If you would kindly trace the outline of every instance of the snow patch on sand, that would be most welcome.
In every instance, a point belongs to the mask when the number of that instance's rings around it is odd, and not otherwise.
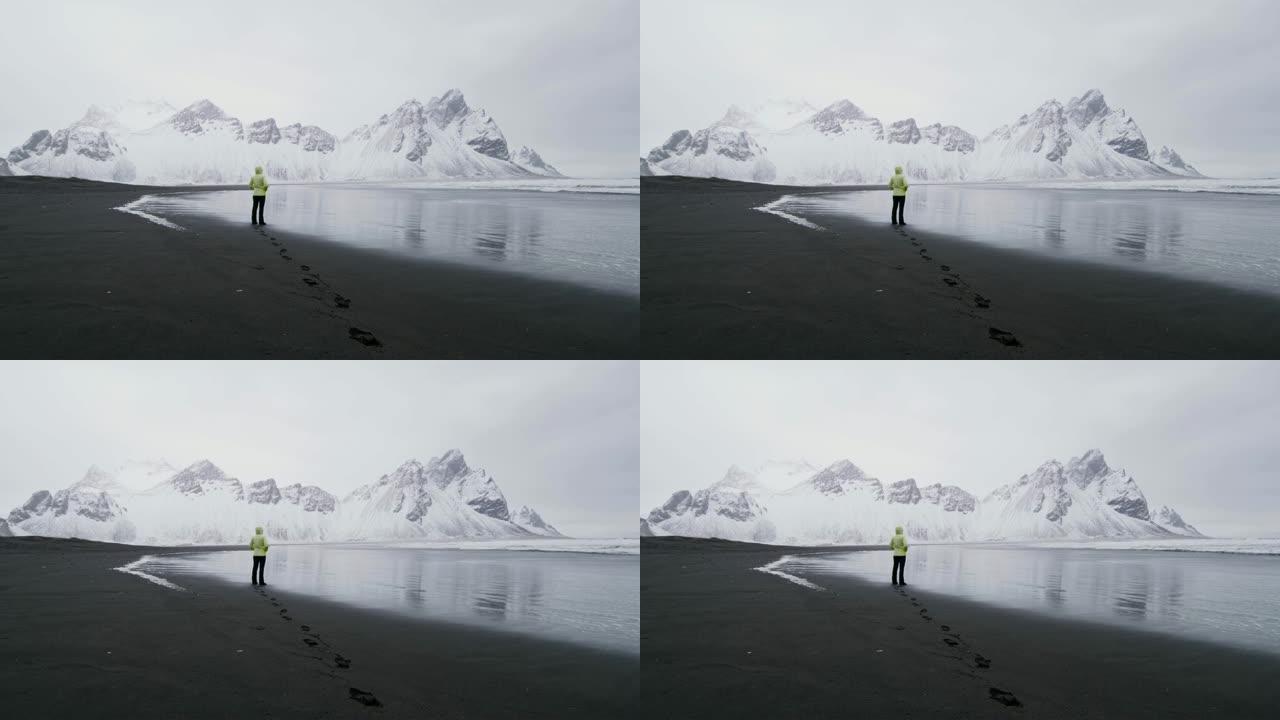
[[[145,195],[140,198],[124,205],[113,208],[115,210],[136,215],[161,226],[180,231],[184,231],[184,228],[168,220],[146,212],[138,208],[153,198],[149,195]]]
[[[824,228],[808,220],[778,209],[793,200],[792,196],[784,195],[784,196],[772,202],[753,208],[755,210],[775,215],[794,223],[813,230],[824,231]]]
[[[185,591],[185,589],[165,579],[149,574],[138,569],[138,568],[155,559],[153,556],[145,555],[135,561],[113,569],[120,572],[137,576],[158,585],[172,590],[181,591]]]
[[[823,592],[824,588],[804,579],[777,569],[793,559],[792,556],[785,555],[778,560],[752,569],[779,577],[796,584],[809,589]]]

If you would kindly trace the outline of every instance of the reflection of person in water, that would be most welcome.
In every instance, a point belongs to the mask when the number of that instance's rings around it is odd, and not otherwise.
[[[261,166],[256,166],[254,174],[249,182],[249,186],[253,193],[253,203],[251,211],[251,224],[258,225],[266,225],[263,215],[266,195],[269,185]]]
[[[904,575],[905,563],[908,546],[906,539],[901,526],[895,527],[895,533],[890,542],[890,548],[893,552],[892,584],[896,586],[906,586]]]
[[[256,533],[251,540],[249,545],[253,555],[253,564],[251,576],[251,581],[253,585],[266,586],[263,574],[265,566],[265,561],[269,545],[261,527],[256,527]]]

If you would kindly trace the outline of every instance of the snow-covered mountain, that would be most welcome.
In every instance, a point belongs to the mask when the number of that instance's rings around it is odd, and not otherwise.
[[[104,108],[92,105],[83,117],[60,131],[39,130],[8,154],[7,163],[16,173],[81,178],[143,184],[237,184],[244,182],[256,165],[262,165],[269,179],[280,181],[338,181],[342,180],[555,177],[563,176],[527,146],[512,154],[498,125],[484,110],[469,107],[461,91],[453,89],[424,103],[409,99],[394,111],[339,138],[312,124],[279,125],[273,117],[244,123],[205,98],[178,110],[163,102],[131,102]]]
[[[270,537],[283,542],[329,542],[359,540],[487,538],[563,536],[528,506],[511,516],[505,498],[494,479],[483,470],[469,467],[460,451],[454,449],[424,464],[410,459],[393,472],[355,490],[341,501],[318,486],[299,483],[284,485],[272,478],[246,484],[205,459],[176,471],[166,463],[130,463],[113,472],[92,466],[79,482],[55,492],[40,490],[8,515],[8,524],[14,533],[146,544],[237,544],[247,539],[255,526],[263,526]]]
[[[816,471],[805,463],[770,463],[749,472],[733,465],[718,482],[695,492],[679,490],[642,520],[642,529],[657,535],[677,535],[796,545],[886,543],[896,525],[904,526],[908,535],[919,541],[947,542],[1079,538],[1202,536],[1167,506],[1152,514],[1138,484],[1123,470],[1110,468],[1099,450],[1091,450],[1065,464],[1051,460],[1011,484],[1000,487],[981,500],[955,485],[923,484],[912,478],[886,484],[845,459]]]
[[[0,158],[0,177],[5,176],[13,176],[14,174],[6,158]]]
[[[886,123],[844,98],[819,110],[800,101],[780,101],[747,109],[731,106],[721,119],[696,133],[680,129],[643,158],[641,171],[661,175],[679,175],[784,184],[810,185],[884,183],[899,164],[913,180],[943,182],[1094,178],[1203,177],[1167,146],[1152,154],[1137,123],[1123,109],[1111,108],[1096,88],[1064,104],[1052,99],[1013,123],[996,129],[981,139],[957,126],[940,123],[920,125],[913,117]]]

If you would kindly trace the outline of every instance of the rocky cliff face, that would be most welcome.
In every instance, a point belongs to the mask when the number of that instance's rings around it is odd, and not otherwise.
[[[831,464],[788,488],[773,487],[735,466],[718,482],[700,491],[679,490],[644,518],[647,532],[793,544],[870,543],[886,541],[894,526],[903,524],[911,536],[923,541],[967,541],[1066,538],[1164,537],[1172,534],[1199,535],[1167,506],[1153,515],[1137,482],[1123,470],[1110,467],[1099,450],[1091,450],[1065,463],[1051,460],[1012,483],[998,488],[981,501],[957,486],[938,483],[921,486],[913,477],[885,485],[846,459]]]
[[[1013,123],[997,128],[980,141],[974,135],[954,125],[935,123],[921,127],[913,117],[886,123],[845,98],[801,118],[793,112],[779,112],[776,105],[753,112],[733,106],[714,125],[699,131],[679,130],[645,157],[651,173],[795,184],[867,183],[885,181],[896,165],[903,165],[908,176],[919,181],[958,181],[1164,177],[1199,175],[1171,150],[1152,154],[1136,121],[1123,110],[1110,107],[1100,91],[1093,89],[1064,103],[1051,99]],[[791,111],[808,105],[790,103]]]

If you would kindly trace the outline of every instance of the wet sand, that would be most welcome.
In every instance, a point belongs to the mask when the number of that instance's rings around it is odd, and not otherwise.
[[[639,299],[549,281],[453,265],[408,261],[394,255],[283,232],[269,225],[265,230],[206,218],[182,217],[182,233],[112,209],[146,194],[192,191],[188,188],[155,188],[65,179],[24,177],[0,179],[0,321],[5,329],[0,358],[239,358],[633,358],[638,353]]]
[[[904,230],[849,218],[832,218],[823,233],[753,209],[787,195],[867,188],[794,188],[715,180],[665,177],[642,179],[642,298],[643,353],[651,358],[1111,358],[1270,358],[1280,356],[1280,299],[1187,280],[1036,255],[923,232],[909,225]]]
[[[367,717],[406,718],[633,717],[639,685],[638,659],[504,633],[406,619],[289,593],[272,586],[268,563],[265,589],[248,585],[249,557],[246,551],[246,584],[241,587],[210,578],[174,577],[187,590],[181,593],[111,569],[150,554],[182,552],[182,548],[147,548],[63,539],[5,538],[0,540],[0,674],[6,713],[16,717],[352,718]]]
[[[1150,633],[989,607],[941,595],[913,583],[901,591],[886,583],[879,585],[844,576],[805,575],[825,589],[818,592],[752,569],[788,555],[830,551],[834,548],[788,548],[711,540],[648,537],[642,540],[642,672],[645,703],[672,718],[720,717],[1037,718],[1141,718],[1270,717],[1280,701],[1274,679],[1280,671],[1280,657]]]

